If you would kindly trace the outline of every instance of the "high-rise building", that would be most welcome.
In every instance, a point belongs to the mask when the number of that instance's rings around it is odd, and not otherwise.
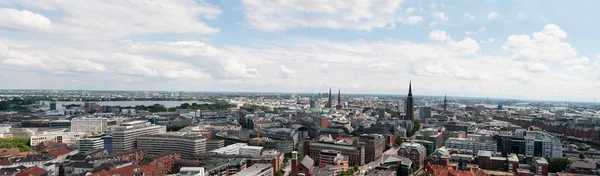
[[[75,118],[71,120],[71,131],[74,132],[101,132],[105,130],[107,126],[108,120],[107,118]]]
[[[98,137],[94,138],[90,138],[76,139],[76,146],[78,147],[79,151],[79,153],[87,154],[90,152],[96,151],[96,150],[104,148],[104,141],[102,138]]]
[[[130,151],[136,147],[136,139],[141,136],[148,135],[152,135],[164,133],[166,132],[166,126],[151,125],[151,122],[143,121],[134,121],[130,122],[125,122],[120,125],[116,127],[112,127],[113,147],[113,152],[118,153]]]
[[[206,143],[207,139],[201,134],[170,133],[165,133],[161,134],[157,134],[141,136],[137,137],[137,149],[144,149],[148,154],[153,155],[158,155],[170,152],[176,152],[180,153],[182,158],[186,158],[191,157],[198,154],[206,153]]]
[[[360,136],[360,139],[361,143],[364,142],[365,148],[365,163],[373,161],[375,161],[375,159],[380,157],[385,149],[385,140],[383,135],[377,134],[364,134]]]
[[[423,120],[427,118],[431,118],[431,114],[432,108],[430,107],[424,106],[426,107],[419,107],[419,117],[422,121]]]
[[[412,94],[411,82],[409,82],[409,91],[406,102],[406,119],[404,120],[414,120],[414,102]]]
[[[57,103],[56,102],[52,102],[48,105],[50,106],[50,110],[57,110]]]

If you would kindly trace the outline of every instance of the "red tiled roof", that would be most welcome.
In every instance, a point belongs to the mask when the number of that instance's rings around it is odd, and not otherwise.
[[[121,176],[133,176],[144,173],[143,172],[143,168],[136,164],[132,164],[132,165],[125,166],[120,168],[111,168],[110,170],[106,171],[102,171],[91,174],[90,176],[111,176],[119,174],[117,175]]]
[[[18,176],[40,176],[44,175],[48,173],[49,172],[39,167],[35,166],[30,168],[29,168],[22,171],[15,175]]]
[[[12,165],[12,162],[10,160],[6,159],[4,160],[0,160],[0,166]]]
[[[21,152],[19,148],[1,148],[0,151],[0,156],[10,156],[19,155],[20,151]]]
[[[65,148],[61,147],[62,148],[59,148],[55,150],[48,151],[48,153],[52,155],[57,157],[65,155],[71,152],[71,151]]]

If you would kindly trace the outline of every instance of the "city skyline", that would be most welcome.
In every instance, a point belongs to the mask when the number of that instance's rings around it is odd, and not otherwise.
[[[121,2],[39,2],[8,0],[0,4],[0,89],[92,90],[205,91],[230,92],[323,92],[329,88],[342,89],[344,94],[378,94],[405,95],[408,90],[408,82],[412,80],[415,95],[438,95],[447,94],[451,97],[489,97],[509,99],[569,101],[593,102],[600,94],[600,49],[592,47],[600,45],[600,36],[595,33],[593,19],[580,17],[600,15],[591,8],[600,5],[597,1],[582,1],[575,3],[556,1],[461,1],[451,2],[429,1],[377,1],[338,3],[331,1],[304,3],[300,1],[192,1],[162,2],[143,1]]]

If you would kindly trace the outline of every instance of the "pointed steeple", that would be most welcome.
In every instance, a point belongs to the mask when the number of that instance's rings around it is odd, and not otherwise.
[[[411,82],[410,80],[409,82],[409,91],[408,96],[412,96]]]
[[[332,106],[332,99],[331,88],[330,86],[328,101],[326,106],[328,107],[326,108],[331,108]]]
[[[444,97],[444,102],[443,106],[444,112],[444,114],[447,109],[447,98],[446,93]]]

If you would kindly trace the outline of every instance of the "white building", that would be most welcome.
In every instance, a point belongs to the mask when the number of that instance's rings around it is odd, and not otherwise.
[[[257,146],[244,146],[240,148],[240,155],[258,156],[260,156],[262,151],[263,147]]]
[[[479,153],[477,152],[481,150],[488,151],[497,151],[497,144],[491,141],[479,140],[475,140],[467,138],[450,138],[444,142],[444,146],[448,148],[471,150],[474,152],[472,153]]]
[[[117,153],[130,151],[136,147],[136,141],[137,137],[147,135],[161,134],[166,132],[166,127],[164,126],[153,125],[149,122],[145,121],[134,121],[130,122],[125,122],[120,125],[116,127],[112,127],[113,145],[113,152]]]
[[[248,145],[245,143],[235,143],[237,144],[232,144],[221,148],[210,151],[209,153],[215,154],[230,155],[239,155],[241,147],[246,146]]]
[[[273,168],[271,164],[255,164],[233,175],[234,176],[251,176],[249,175],[256,176],[273,176],[274,173]]]
[[[526,142],[526,154],[530,154],[533,156],[535,156],[535,153],[541,153],[541,156],[536,156],[537,157],[543,157],[549,159],[562,158],[562,150],[563,150],[561,141],[559,139],[552,135],[542,131],[527,131],[525,136]],[[540,152],[535,152],[535,142],[541,142],[542,146],[541,145],[542,151]]]
[[[180,153],[182,158],[191,157],[198,154],[206,153],[206,143],[207,139],[202,134],[184,133],[166,133],[162,134],[157,134],[151,135],[141,136],[137,138],[137,149],[143,149],[149,154],[153,155],[157,155],[169,152],[176,152]]]
[[[179,176],[203,176],[205,175],[205,171],[204,167],[181,167],[179,171]]]
[[[81,139],[77,139],[76,141],[76,145],[78,148],[80,153],[88,154],[90,152],[100,149],[104,148],[104,141],[100,138],[85,138]]]
[[[108,119],[106,118],[75,118],[71,120],[71,131],[74,132],[101,132],[105,130],[106,130]]]
[[[535,145],[535,138],[531,136],[525,136],[525,155],[528,156],[532,156],[534,155]]]
[[[44,141],[50,141],[62,143],[75,143],[76,139],[81,139],[85,134],[86,133],[72,132],[43,132],[45,133],[38,134],[31,136],[30,141],[30,145],[32,146],[36,146],[40,143]]]

